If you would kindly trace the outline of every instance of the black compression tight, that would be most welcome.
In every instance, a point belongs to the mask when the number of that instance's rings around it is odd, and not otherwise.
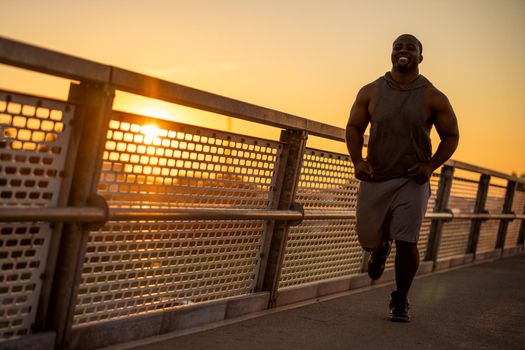
[[[395,267],[397,291],[407,294],[410,288],[419,265],[419,254],[417,246],[417,243],[413,243],[401,241],[395,241],[396,247]]]

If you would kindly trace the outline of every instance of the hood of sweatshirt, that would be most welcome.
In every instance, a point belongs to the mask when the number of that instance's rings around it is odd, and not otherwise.
[[[391,72],[386,72],[384,76],[385,79],[390,88],[397,90],[404,91],[412,90],[421,88],[425,87],[430,84],[430,81],[422,75],[420,75],[414,80],[409,84],[407,86],[401,87],[398,84],[393,78],[391,74]]]

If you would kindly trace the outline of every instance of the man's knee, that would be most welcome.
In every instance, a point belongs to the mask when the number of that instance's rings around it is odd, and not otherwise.
[[[396,246],[396,250],[401,251],[413,251],[418,249],[417,244],[417,242],[410,242],[398,240],[395,241]]]

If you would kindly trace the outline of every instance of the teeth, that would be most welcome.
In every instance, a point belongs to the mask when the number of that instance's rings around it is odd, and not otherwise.
[[[401,63],[405,63],[408,62],[408,58],[406,57],[400,57],[398,61]]]

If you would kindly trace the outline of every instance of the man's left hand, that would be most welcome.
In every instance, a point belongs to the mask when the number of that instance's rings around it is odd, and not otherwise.
[[[433,168],[431,164],[426,162],[422,162],[420,163],[416,163],[415,165],[408,169],[408,176],[412,178],[419,184],[423,184],[428,181],[433,172]]]

